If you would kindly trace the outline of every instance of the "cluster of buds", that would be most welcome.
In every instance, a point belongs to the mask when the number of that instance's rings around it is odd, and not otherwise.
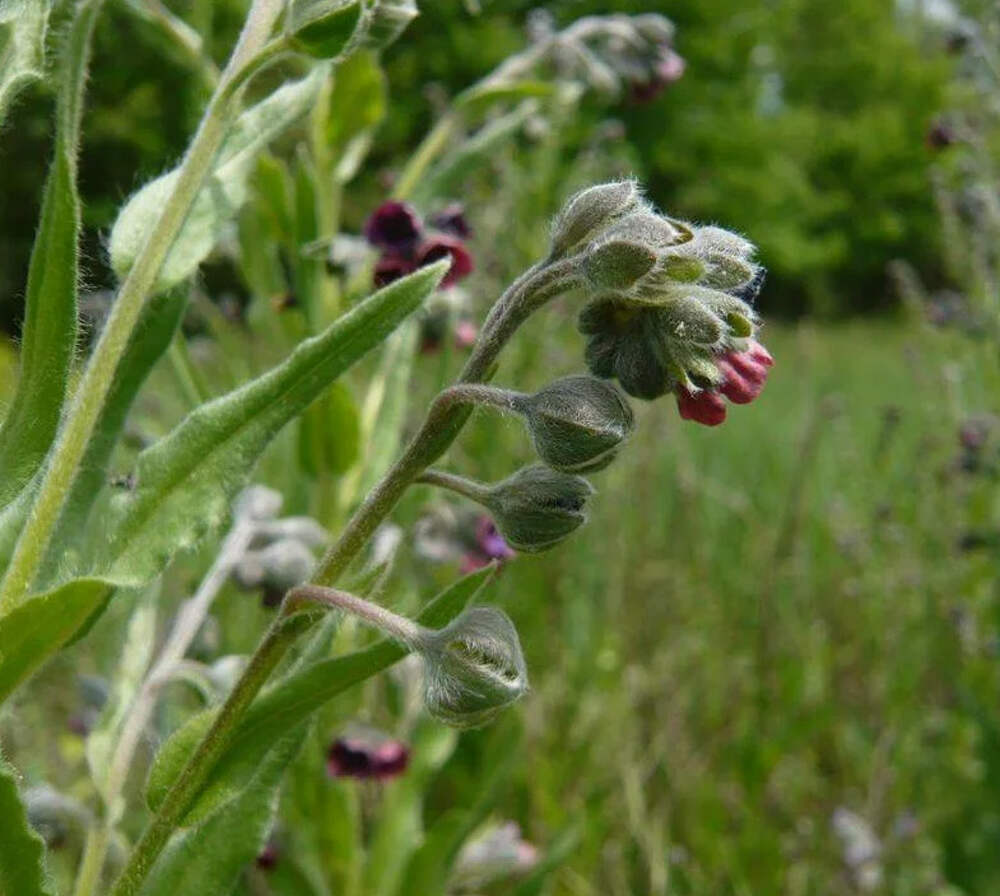
[[[460,206],[452,205],[431,217],[428,228],[414,208],[405,202],[390,200],[382,203],[371,215],[364,226],[364,235],[369,244],[381,252],[374,269],[374,285],[380,288],[420,268],[449,257],[451,265],[441,284],[442,288],[450,287],[473,271],[473,260],[464,242],[471,233]]]
[[[617,378],[625,392],[648,401],[673,391],[683,418],[715,426],[726,418],[725,398],[736,404],[750,403],[761,393],[774,359],[754,337],[759,322],[752,304],[763,284],[764,270],[754,260],[755,247],[741,236],[714,226],[701,227],[661,215],[642,199],[633,181],[620,181],[590,188],[573,196],[553,226],[552,257],[578,257],[580,276],[591,299],[579,315],[579,328],[588,338],[586,357],[591,372],[601,378]]]

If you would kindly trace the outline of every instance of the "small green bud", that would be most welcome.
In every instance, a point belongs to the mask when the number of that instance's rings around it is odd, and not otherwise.
[[[665,217],[649,211],[642,210],[627,215],[608,232],[608,237],[640,243],[654,249],[660,249],[686,242],[691,239],[691,232],[686,227]]]
[[[746,316],[736,311],[731,311],[726,316],[726,321],[735,336],[739,338],[746,338],[752,336],[754,331],[754,324],[752,320]]]
[[[595,245],[589,250],[583,260],[583,272],[594,288],[602,290],[627,290],[653,269],[657,260],[657,254],[653,249],[640,243],[616,239],[612,239]]]
[[[362,7],[360,0],[298,0],[291,6],[291,19],[294,43],[299,50],[316,58],[333,58],[339,55],[353,35],[361,17]]]
[[[521,697],[528,688],[526,667],[516,629],[507,615],[492,607],[471,607],[442,629],[424,633],[418,648],[426,661],[425,704],[432,717],[453,726],[463,728],[480,726]]]
[[[587,375],[574,375],[557,380],[526,399],[523,410],[538,455],[548,466],[563,472],[589,472],[601,469],[609,464],[622,443],[630,434],[634,426],[634,416],[623,395],[612,385]]]
[[[703,262],[694,256],[668,255],[660,259],[660,270],[667,279],[677,282],[687,283],[699,281],[705,275],[705,266]]]
[[[697,244],[699,251],[707,254],[716,252],[745,259],[751,258],[757,252],[754,244],[739,235],[725,229],[713,226],[704,226],[697,229]]]
[[[594,186],[583,190],[571,197],[555,220],[552,233],[552,256],[560,256],[587,240],[594,237],[623,216],[640,207],[643,202],[634,181],[626,180]]]
[[[693,343],[703,346],[712,346],[720,340],[724,332],[724,322],[695,298],[682,298],[671,302],[662,309],[661,319],[664,323],[664,328],[670,339],[680,343]]]
[[[482,501],[492,513],[498,529],[510,546],[519,552],[540,552],[554,546],[586,521],[584,507],[593,490],[592,486],[583,478],[537,464],[522,469],[487,490]]]

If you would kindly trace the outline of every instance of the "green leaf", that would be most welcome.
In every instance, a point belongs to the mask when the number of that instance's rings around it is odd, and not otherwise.
[[[0,508],[10,502],[37,471],[51,443],[60,420],[76,346],[77,324],[78,239],[81,217],[76,168],[81,114],[91,35],[102,0],[90,0],[79,5],[64,48],[57,101],[54,155],[43,193],[40,222],[29,265],[19,384],[11,406],[0,429]],[[0,27],[8,28],[7,47],[0,46],[0,111],[3,104],[3,83],[10,65],[17,63],[16,51],[24,29],[35,30],[31,23],[41,17],[40,33],[44,33],[47,3],[15,2],[0,8]],[[8,14],[17,14],[20,18],[2,25]],[[13,59],[7,59],[9,52],[16,52]]]
[[[44,845],[40,837],[28,824],[25,808],[19,797],[14,769],[0,757],[0,818],[2,822],[2,835],[0,839],[0,896],[52,896],[53,892],[46,878],[44,867]]]
[[[18,92],[30,83],[41,79],[44,74],[44,45],[50,4],[45,0],[0,0],[0,125],[2,125],[7,109]]]
[[[344,656],[321,661],[289,674],[258,697],[238,725],[229,745],[210,774],[200,797],[189,813],[189,817],[198,817],[239,791],[264,754],[290,728],[302,722],[329,700],[390,666],[406,655],[407,650],[393,641],[382,641],[366,649]],[[211,724],[214,712],[206,711],[193,717],[169,737],[156,756],[147,785],[147,799],[155,812],[198,742]],[[444,626],[470,603],[487,584],[495,570],[487,568],[466,576],[435,597],[418,617],[420,623],[433,629]]]
[[[141,387],[155,364],[168,348],[186,310],[189,291],[185,284],[151,299],[145,307],[117,371],[54,535],[42,572],[42,587],[50,587],[56,580],[81,573],[83,565],[81,555],[88,534],[87,519],[98,496],[107,482],[109,463],[126,421],[127,415]],[[5,555],[0,547],[0,559]]]
[[[456,97],[454,105],[466,115],[484,112],[497,103],[535,98],[546,98],[554,96],[559,90],[557,85],[550,82],[534,80],[523,80],[514,83],[482,84],[468,90]]]
[[[332,89],[329,93],[329,112],[324,117],[324,131],[327,142],[338,154],[342,154],[350,142],[363,133],[373,130],[385,117],[387,104],[387,84],[385,75],[378,63],[377,56],[373,52],[359,51],[338,65],[335,71]]]
[[[53,590],[34,596],[0,618],[0,704],[28,676],[70,639],[104,601],[115,586],[104,579],[75,579]]]
[[[583,832],[579,825],[571,825],[560,833],[539,863],[532,870],[528,875],[512,892],[513,896],[539,896],[543,891],[544,886],[549,876],[563,865],[579,844]]]
[[[264,844],[277,803],[280,786],[285,769],[294,758],[305,738],[306,726],[302,725],[287,731],[263,759],[239,793],[196,826],[177,834],[154,865],[149,877],[140,892],[142,896],[222,896],[231,892],[244,868],[252,862]]]
[[[116,499],[101,526],[107,543],[101,562],[113,579],[141,586],[151,580],[177,551],[194,546],[201,537],[218,528],[227,517],[231,500],[250,478],[253,466],[273,436],[291,419],[298,415],[334,380],[397,327],[437,286],[447,266],[446,259],[393,283],[362,302],[320,334],[301,343],[285,361],[267,373],[236,390],[196,409],[171,433],[141,454],[136,465],[136,489]]]
[[[340,383],[335,383],[302,414],[299,436],[299,457],[302,468],[313,476],[324,474],[341,475],[351,468],[357,460],[360,452],[360,428],[359,411],[349,390]]]
[[[153,292],[160,292],[190,277],[209,253],[249,196],[248,181],[259,155],[267,145],[307,112],[314,102],[327,75],[327,67],[320,65],[304,79],[281,87],[267,98],[241,114],[220,150],[214,170],[199,193],[159,273]],[[124,277],[134,262],[166,199],[173,191],[179,172],[174,170],[146,184],[124,206],[112,230],[109,247],[112,265],[119,277]]]
[[[346,52],[352,52],[358,48],[366,48],[381,50],[395,42],[412,21],[420,13],[415,0],[369,0]]]

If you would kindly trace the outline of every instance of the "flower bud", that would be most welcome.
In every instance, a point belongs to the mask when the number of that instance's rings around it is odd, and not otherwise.
[[[625,398],[614,386],[590,376],[576,375],[559,379],[526,399],[523,410],[538,456],[549,466],[562,472],[586,472],[602,469],[612,460],[622,442],[630,435],[634,425],[633,414]]]
[[[623,239],[610,239],[593,246],[585,255],[582,266],[584,275],[593,287],[599,290],[627,290],[653,269],[657,260],[657,254],[652,248],[639,242],[627,241]]]
[[[420,649],[426,663],[425,705],[433,717],[455,727],[475,727],[486,723],[500,711],[521,697],[527,689],[527,672],[516,628],[505,613],[490,607],[471,607],[442,629],[427,633]]]
[[[626,180],[594,186],[583,190],[570,198],[554,222],[552,236],[552,256],[560,256],[597,234],[623,216],[640,207],[642,200],[634,181]]]
[[[489,489],[484,498],[484,503],[492,512],[498,529],[511,547],[520,552],[539,552],[554,546],[586,521],[586,515],[583,511],[587,499],[593,492],[592,486],[583,478],[536,464],[523,469]]]

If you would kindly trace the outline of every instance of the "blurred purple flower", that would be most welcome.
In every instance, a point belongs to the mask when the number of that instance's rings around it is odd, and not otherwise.
[[[416,266],[421,267],[431,264],[443,258],[450,257],[451,265],[441,284],[442,289],[453,285],[473,271],[474,266],[472,257],[461,240],[445,234],[439,234],[428,238],[418,249],[416,255]]]
[[[369,779],[384,780],[398,776],[406,770],[409,760],[409,748],[401,741],[365,736],[338,737],[331,745],[327,754],[327,772],[332,777],[351,777],[359,779]]]
[[[648,79],[644,81],[633,81],[630,92],[633,101],[641,103],[650,102],[662,93],[665,88],[679,80],[684,74],[686,67],[686,61],[670,47],[662,47],[652,67]]]
[[[423,235],[423,227],[419,216],[415,210],[406,203],[391,200],[382,203],[370,216],[364,227],[364,237],[375,247],[403,255],[409,254]]]
[[[481,516],[478,521],[476,527],[476,546],[462,557],[461,571],[466,574],[482,568],[495,561],[503,562],[514,557],[515,553],[509,546],[503,537],[498,531],[492,519],[487,516]]]

